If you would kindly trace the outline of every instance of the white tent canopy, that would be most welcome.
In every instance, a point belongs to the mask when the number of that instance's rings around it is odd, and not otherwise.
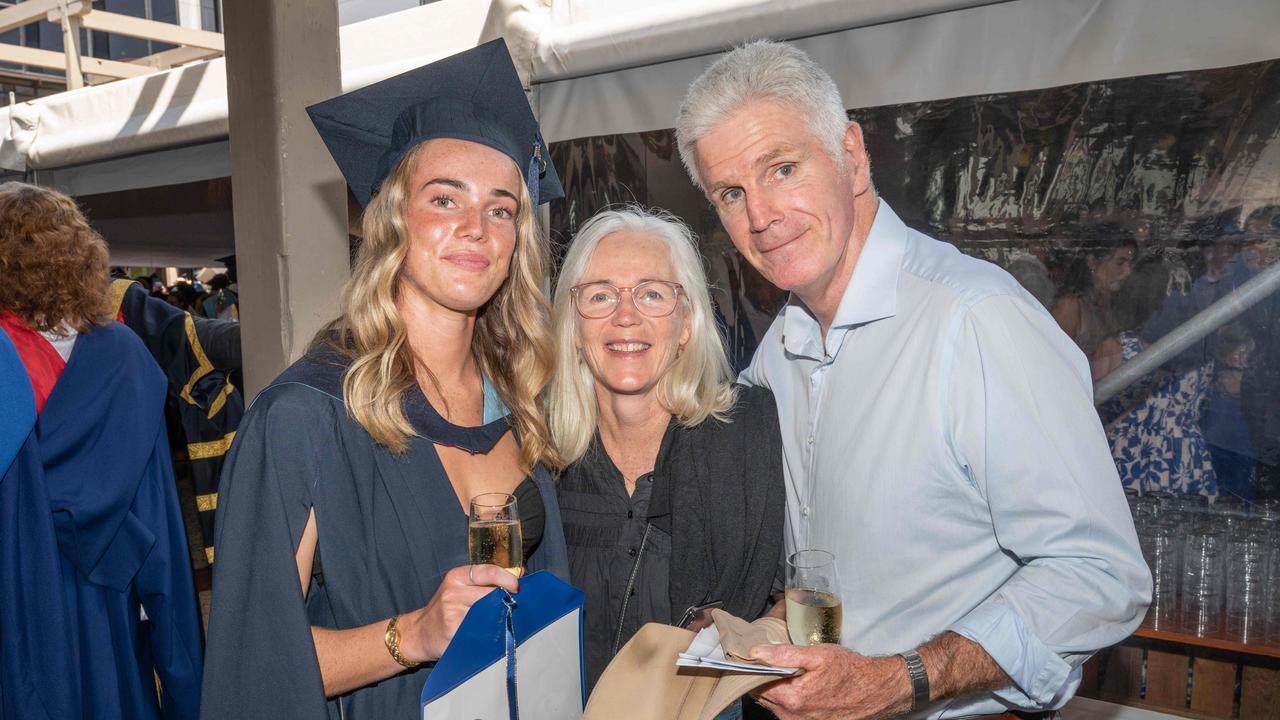
[[[670,127],[687,83],[731,44],[759,36],[794,39],[838,79],[848,107],[859,107],[1031,89],[1108,78],[1219,67],[1280,58],[1280,3],[1273,0],[1007,0],[652,0],[641,5],[628,0],[462,0],[442,1],[340,28],[343,86],[348,91],[503,35],[527,81],[548,141]],[[36,170],[40,181],[78,195],[228,176],[226,64],[218,59],[160,73],[67,92],[2,109],[6,119],[0,144],[0,166],[13,170]]]

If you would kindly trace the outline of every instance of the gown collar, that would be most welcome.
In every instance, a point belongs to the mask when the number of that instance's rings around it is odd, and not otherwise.
[[[489,380],[484,377],[484,415],[482,425],[469,427],[450,423],[433,407],[415,383],[404,395],[404,408],[406,417],[414,428],[416,435],[433,443],[455,447],[471,453],[488,453],[511,427],[508,420],[509,411],[502,402]],[[311,350],[276,379],[271,385],[300,384],[315,389],[339,400],[343,399],[342,379],[351,360],[326,347]]]
[[[405,409],[407,417],[419,436],[436,444],[453,446],[471,453],[488,453],[510,428],[507,409],[498,397],[488,378],[482,376],[484,391],[484,415],[482,425],[471,427],[452,424],[437,412],[416,384],[405,394]]]

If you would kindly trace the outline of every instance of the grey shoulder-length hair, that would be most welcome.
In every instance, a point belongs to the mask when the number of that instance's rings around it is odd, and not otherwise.
[[[549,390],[548,405],[550,433],[562,460],[567,464],[583,457],[597,429],[598,413],[594,376],[577,346],[577,315],[570,289],[580,283],[601,240],[620,231],[643,232],[661,240],[669,250],[676,281],[683,287],[685,311],[690,313],[690,337],[658,386],[659,400],[684,426],[695,426],[711,416],[724,421],[735,400],[732,371],[714,317],[704,265],[689,227],[665,210],[629,206],[600,212],[584,223],[568,248],[552,298],[553,334],[556,351],[555,369]]]

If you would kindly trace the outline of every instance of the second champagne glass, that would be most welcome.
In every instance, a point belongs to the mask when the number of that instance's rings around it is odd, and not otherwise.
[[[512,494],[500,493],[485,493],[473,497],[470,502],[468,533],[468,557],[471,564],[492,564],[503,568],[520,578],[523,571],[523,555],[522,534],[516,498]]]
[[[787,581],[785,593],[787,627],[791,641],[797,645],[811,645],[840,642],[842,625],[842,605],[839,595],[839,585],[834,556],[825,550],[809,549],[795,552],[787,558]]]

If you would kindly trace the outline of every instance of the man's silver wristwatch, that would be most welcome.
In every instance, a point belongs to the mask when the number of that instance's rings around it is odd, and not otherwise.
[[[917,651],[911,650],[899,654],[906,664],[912,684],[913,698],[912,711],[918,710],[926,706],[930,699],[930,693],[928,675],[924,664]]]

